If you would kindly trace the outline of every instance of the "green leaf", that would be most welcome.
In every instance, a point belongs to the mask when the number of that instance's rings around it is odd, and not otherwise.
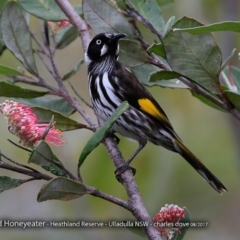
[[[195,92],[191,92],[194,97],[195,97],[202,102],[207,105],[223,112],[226,112],[226,110],[222,108],[215,104],[211,101],[200,94],[198,94]]]
[[[126,4],[125,4],[124,0],[116,0],[116,3],[117,5],[120,9],[125,11],[127,8]]]
[[[40,166],[48,166],[52,164],[51,162],[54,161],[54,154],[53,154],[51,149],[47,143],[43,140],[38,144],[38,145],[32,152],[29,158],[28,163],[32,163],[36,164]]]
[[[53,163],[54,161],[60,163],[61,163],[59,159],[54,155],[49,145],[43,140],[38,144],[38,145],[32,152],[29,158],[28,163],[33,163],[38,165],[45,169],[47,171],[57,176],[64,176],[65,174],[62,170]]]
[[[66,15],[65,15],[55,1],[51,0],[36,0],[32,1],[26,0],[18,0],[18,1],[23,9],[33,15],[44,20],[51,21],[59,21],[65,19],[67,19]]]
[[[123,17],[123,15],[116,10],[113,6],[109,4],[107,0],[84,0],[83,3],[83,7],[84,17],[86,21],[91,27],[96,34],[104,32],[118,32],[127,34],[129,38],[133,39],[134,37],[131,27],[127,20]]]
[[[229,67],[227,66],[226,66],[223,71],[223,74],[224,72],[226,78],[222,78],[224,79],[227,86],[230,90],[234,90],[234,88],[235,86],[238,91],[240,94],[240,69],[234,66]]]
[[[87,143],[84,148],[79,158],[79,162],[78,166],[80,167],[83,163],[86,158],[102,141],[106,136],[108,132],[113,125],[116,120],[129,108],[129,104],[127,102],[123,102],[115,111],[109,119],[97,130]]]
[[[120,52],[119,61],[125,65],[123,66],[130,67],[134,67],[142,64],[148,61],[148,56],[146,52],[142,48],[140,43],[135,41],[129,40],[122,40],[119,42],[120,48]]]
[[[172,26],[173,26],[175,20],[175,16],[172,16],[167,22],[165,25],[163,31],[162,29],[162,33],[163,39],[166,35],[166,34],[172,30]]]
[[[84,128],[87,126],[83,124],[82,124],[63,115],[55,111],[50,110],[45,108],[39,107],[32,107],[32,109],[37,116],[38,118],[38,122],[41,123],[49,123],[51,120],[53,115],[54,117],[54,121],[55,119],[56,123],[55,127],[60,130],[63,131],[69,131],[71,130]]]
[[[154,85],[154,83],[150,83],[149,81],[150,75],[154,73],[160,69],[155,66],[154,66],[151,64],[141,64],[143,65],[134,66],[136,67],[131,67],[131,70],[136,77],[145,85],[150,86]]]
[[[63,49],[75,40],[78,36],[78,32],[76,28],[72,25],[70,25],[60,30],[56,35],[56,47],[59,49]]]
[[[68,72],[68,73],[63,76],[63,80],[66,80],[73,76],[77,73],[80,68],[81,65],[83,64],[84,60],[79,60],[75,67]]]
[[[152,24],[154,28],[160,31],[163,28],[164,24],[164,20],[163,20],[161,11],[158,4],[156,0],[147,0],[149,1],[143,0],[129,0],[129,1],[131,4],[140,14],[142,16],[146,19]]]
[[[173,79],[171,80],[162,80],[151,82],[155,84],[152,85],[159,86],[165,88],[170,88],[174,89],[177,88],[181,89],[185,89],[190,88],[179,80],[177,79]]]
[[[162,8],[162,7],[166,7],[173,4],[174,2],[174,0],[156,0],[157,4]]]
[[[0,16],[1,14],[3,9],[5,4],[6,4],[8,0],[1,0],[0,3]]]
[[[6,190],[7,190],[18,187],[19,186],[27,181],[28,180],[17,179],[6,176],[0,176],[0,193]]]
[[[180,76],[182,76],[177,73],[172,71],[160,70],[162,71],[159,71],[155,73],[153,73],[150,77],[150,82],[152,82],[160,80],[168,80],[180,77]]]
[[[202,26],[194,26],[190,27],[182,28],[179,29],[178,27],[174,29],[174,31],[189,32],[187,33],[196,34],[204,34],[219,31],[227,31],[240,32],[240,22],[238,21],[224,21],[226,22],[221,22],[208,25]]]
[[[45,108],[58,112],[67,116],[68,116],[74,113],[75,111],[74,109],[65,99],[61,98],[57,98],[42,97],[38,97],[40,98],[28,99],[30,100],[22,99],[17,99],[17,101],[18,101],[29,106],[36,106]]]
[[[182,240],[184,237],[186,233],[190,226],[190,214],[187,208],[186,207],[182,208],[185,210],[185,215],[186,213],[185,217],[179,222],[182,223],[184,225],[186,225],[180,229],[180,232],[176,232],[175,237],[172,239],[177,240]]]
[[[37,73],[37,68],[35,62],[31,45],[31,38],[26,21],[23,14],[21,10],[16,2],[10,1],[6,5],[3,11],[1,19],[1,24],[2,38],[5,44],[10,51],[12,51],[16,58],[18,58],[29,71],[33,73]]]
[[[7,82],[0,82],[0,96],[18,98],[35,98],[37,97],[46,95],[49,92],[45,91],[39,91],[30,89],[26,89],[15,85]]]
[[[227,67],[229,61],[232,59],[236,52],[236,48],[234,48],[229,56],[224,62],[221,67],[222,71],[225,67]]]
[[[17,70],[14,69],[3,65],[0,65],[0,74],[10,76],[17,76],[21,75],[22,76],[23,74]]]
[[[240,94],[233,92],[229,91],[225,91],[225,93],[230,101],[232,104],[233,102],[233,104],[238,111],[240,111]]]
[[[87,191],[85,187],[80,183],[63,177],[59,177],[53,179],[44,185],[42,187],[39,193],[38,192],[37,201],[41,202],[49,200],[59,200],[66,201],[76,199],[82,196],[87,193]]]
[[[211,34],[196,35],[192,35],[188,33],[182,32],[170,32],[163,40],[163,42],[168,62],[174,72],[175,71],[181,75],[186,77],[195,82],[204,88],[213,93],[220,93],[218,86],[219,80],[219,76],[221,68],[222,57],[221,52],[219,48],[214,41]],[[186,17],[182,17],[174,26],[176,28],[180,28],[200,26],[201,24],[195,20]]]
[[[157,43],[152,44],[148,49],[147,48],[148,53],[153,53],[157,54],[157,55],[162,57],[162,58],[166,59],[166,55],[165,50],[163,44],[159,43],[155,44]]]

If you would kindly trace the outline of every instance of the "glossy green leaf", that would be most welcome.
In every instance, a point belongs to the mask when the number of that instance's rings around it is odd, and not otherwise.
[[[172,71],[160,70],[162,71],[159,71],[155,73],[150,76],[150,82],[152,82],[160,80],[168,80],[180,77],[180,76],[182,76],[177,73]]]
[[[53,163],[54,161],[60,163],[60,161],[53,153],[49,145],[43,140],[38,144],[38,145],[32,152],[29,158],[28,163],[33,163],[38,165],[45,169],[47,171],[57,176],[63,176],[65,175],[63,171]]]
[[[58,112],[67,116],[68,116],[74,113],[75,111],[74,109],[65,99],[61,98],[56,98],[42,97],[38,97],[40,98],[28,99],[30,100],[22,99],[17,99],[17,101],[18,101],[29,106],[36,106],[45,108]]]
[[[34,98],[46,95],[49,92],[45,91],[39,91],[30,89],[26,89],[10,83],[6,82],[0,82],[0,96],[18,98]]]
[[[58,112],[50,110],[45,108],[39,107],[32,107],[32,109],[37,116],[38,118],[38,122],[41,123],[49,123],[51,120],[53,115],[54,117],[54,121],[55,119],[56,123],[55,127],[60,130],[63,131],[69,131],[71,130],[85,128],[86,125],[82,124],[63,115]]]
[[[10,76],[16,76],[23,75],[22,73],[17,70],[14,69],[7,66],[1,65],[0,66],[0,74]]]
[[[225,93],[230,101],[235,107],[239,112],[240,110],[240,94],[233,92],[229,91],[225,91]]]
[[[119,42],[120,48],[120,52],[119,61],[127,67],[134,67],[142,64],[148,61],[148,56],[145,50],[142,49],[141,44],[135,41],[129,40],[122,40]]]
[[[0,193],[6,190],[8,190],[14,188],[15,188],[26,182],[26,180],[13,178],[6,176],[0,176]]]
[[[37,201],[41,202],[49,200],[59,200],[66,201],[76,199],[82,196],[87,193],[87,191],[85,187],[80,183],[67,178],[62,177],[58,177],[53,179],[44,185],[42,187],[39,193],[38,192]]]
[[[18,1],[24,10],[37,17],[48,21],[59,21],[65,19],[67,19],[66,15],[65,15],[55,1],[51,0],[30,0],[32,1],[26,0],[18,0]]]
[[[1,19],[1,24],[2,38],[5,44],[10,51],[12,51],[16,58],[18,58],[29,71],[33,73],[37,73],[37,68],[35,62],[31,45],[31,38],[26,21],[22,12],[17,3],[13,1],[9,1],[6,5],[3,11]]]
[[[56,35],[56,47],[59,49],[63,49],[75,40],[78,36],[78,32],[76,28],[72,25],[70,25],[60,30]]]
[[[165,59],[166,59],[166,55],[165,50],[163,44],[159,43],[155,43],[153,44],[147,49],[148,53],[154,53],[159,56],[160,56]]]
[[[149,1],[143,0],[129,0],[129,1],[134,8],[135,9],[139,12],[141,16],[142,16],[146,19],[152,24],[154,28],[160,31],[164,26],[164,20],[163,20],[161,11],[159,5],[158,5],[156,0],[147,0]]]
[[[181,28],[175,27],[174,31],[189,32],[187,33],[196,34],[204,34],[219,31],[227,31],[240,32],[240,22],[238,21],[228,21],[224,22],[221,22],[208,25],[200,26],[191,26],[183,28]]]
[[[175,71],[181,75],[186,77],[195,82],[204,88],[213,93],[219,93],[218,84],[221,67],[222,57],[221,52],[219,48],[216,44],[211,34],[196,35],[192,35],[188,33],[182,32],[170,32],[163,40],[163,42],[168,62],[174,72]],[[195,27],[202,25],[194,19],[183,17],[173,27],[178,28]]]
[[[167,22],[164,27],[162,31],[162,37],[164,38],[166,34],[172,30],[172,26],[173,26],[175,20],[175,16],[172,16]]]
[[[118,32],[127,34],[129,38],[133,39],[134,37],[131,27],[127,20],[123,17],[123,15],[116,10],[113,6],[109,4],[107,0],[84,0],[83,3],[83,7],[84,17],[86,21],[91,27],[96,34],[104,32]]]
[[[116,120],[129,108],[129,104],[127,102],[123,102],[115,111],[109,119],[97,130],[87,143],[84,148],[79,158],[79,167],[81,166],[86,158],[102,141],[106,136],[108,132],[111,128]]]
[[[84,60],[79,60],[75,67],[68,72],[68,73],[63,76],[63,80],[66,80],[73,76],[77,73],[80,68],[81,65],[83,64]]]

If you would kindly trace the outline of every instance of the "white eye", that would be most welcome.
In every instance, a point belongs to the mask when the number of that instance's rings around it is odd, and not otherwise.
[[[96,44],[99,45],[100,45],[102,41],[99,39],[97,41],[96,39]]]

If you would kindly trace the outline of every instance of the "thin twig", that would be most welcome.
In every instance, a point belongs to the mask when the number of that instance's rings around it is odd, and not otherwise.
[[[32,151],[24,147],[17,144],[11,140],[9,139],[7,139],[10,143],[19,148],[26,151],[31,153]]]
[[[40,172],[36,172],[34,171],[28,170],[18,167],[11,165],[2,161],[0,161],[0,168],[9,170],[15,172],[23,174],[29,176],[34,177],[36,179],[41,179],[46,180],[48,181],[52,179],[53,178],[45,174]],[[2,153],[1,155],[5,158],[5,157]]]
[[[5,155],[1,153],[0,152],[0,156],[2,156],[7,160],[12,163],[23,168],[29,169],[30,170],[34,172],[39,172],[35,169],[30,167],[23,164],[17,162],[11,159]]]
[[[71,83],[70,81],[67,81],[69,84],[71,88],[77,97],[83,102],[90,108],[92,108],[94,107],[90,104],[82,97],[81,96],[74,87]]]
[[[35,50],[36,54],[37,54],[41,61],[44,65],[50,74],[53,76],[54,74],[52,70],[49,66],[49,64],[47,64],[43,57],[42,57],[40,53],[42,53],[40,51],[36,50]]]
[[[78,181],[78,180],[71,172],[66,169],[62,163],[62,162],[59,161],[59,162],[55,160],[53,160],[49,158],[42,153],[36,150],[35,150],[37,153],[49,162],[55,165],[62,170],[65,174],[65,175],[69,176],[72,179],[76,181]]]
[[[29,31],[32,37],[40,48],[43,53],[48,56],[49,56],[49,53],[47,49],[37,37],[31,30],[29,27]]]
[[[129,206],[128,202],[121,199],[115,197],[111,195],[105,193],[93,187],[89,186],[88,186],[84,184],[84,185],[87,190],[88,194],[89,194],[96,197],[101,198],[115,204],[128,210],[132,210],[129,207]]]
[[[136,20],[141,23],[145,26],[155,34],[157,35],[160,41],[162,41],[162,33],[156,29],[155,28],[149,21],[149,20],[143,17],[132,5],[128,0],[124,0],[125,3],[127,7],[127,14],[125,14],[126,16]]]

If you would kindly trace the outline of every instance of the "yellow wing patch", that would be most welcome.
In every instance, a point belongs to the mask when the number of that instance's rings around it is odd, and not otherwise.
[[[166,118],[164,114],[159,111],[158,109],[149,99],[145,98],[146,99],[139,99],[138,102],[139,105],[142,110],[154,117],[162,121],[169,123],[168,119]]]

